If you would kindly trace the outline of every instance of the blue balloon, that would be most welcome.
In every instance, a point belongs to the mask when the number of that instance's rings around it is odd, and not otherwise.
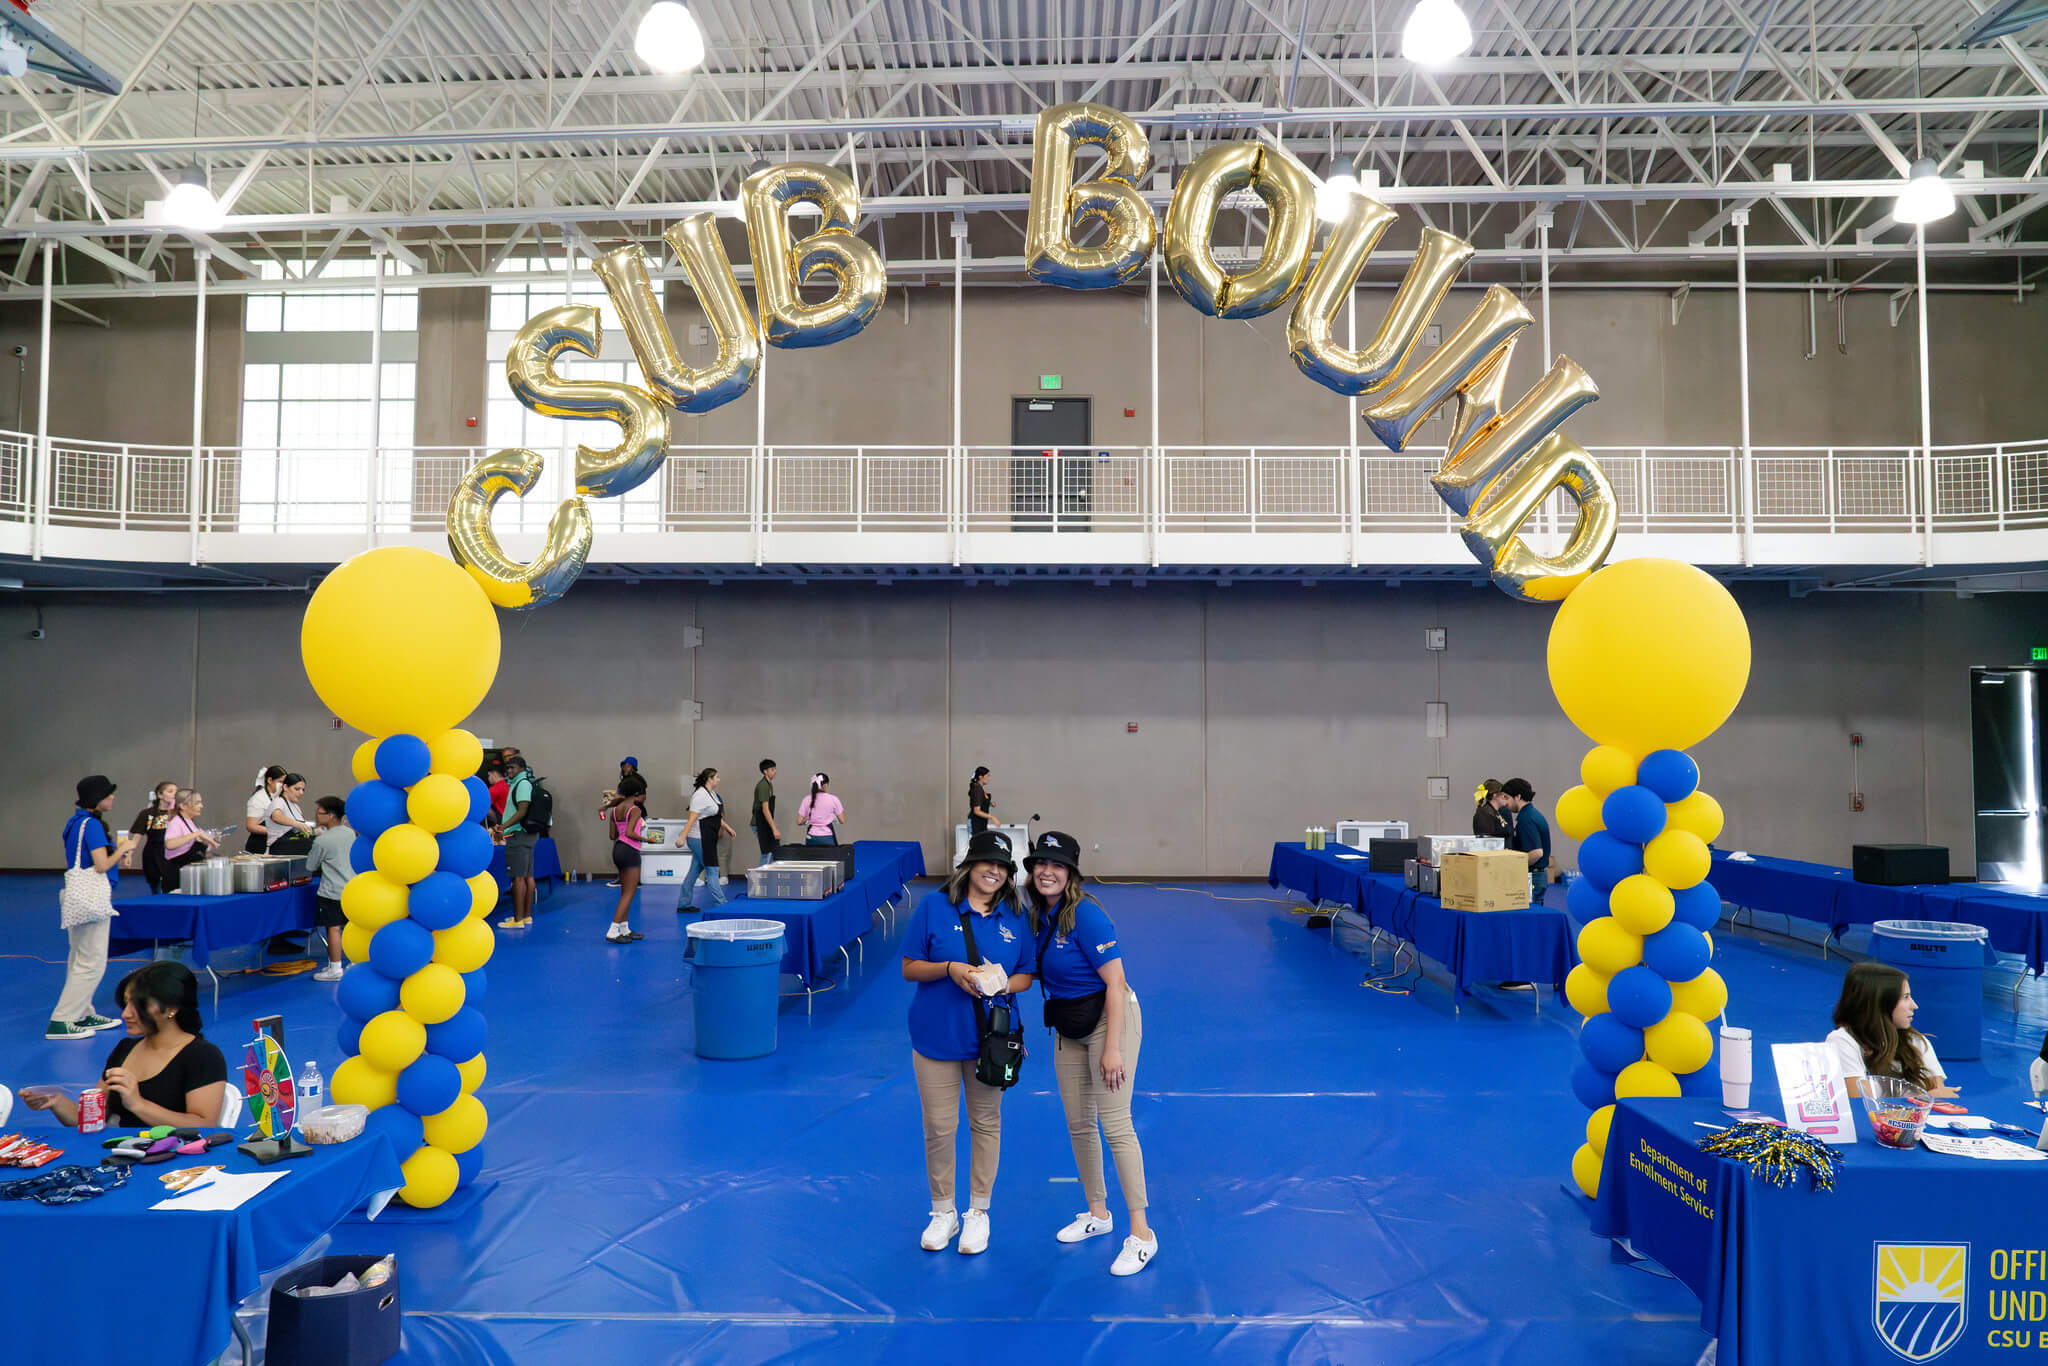
[[[1715,1042],[1716,1053],[1705,1066],[1691,1073],[1678,1074],[1682,1097],[1696,1099],[1711,1099],[1717,1102],[1722,1098],[1718,1064],[1718,1037]]]
[[[343,1057],[356,1056],[360,1051],[360,1035],[363,1023],[345,1018],[337,1033],[337,1040]]]
[[[1661,1021],[1671,1010],[1672,994],[1668,981],[1646,966],[1636,964],[1618,973],[1608,983],[1607,1000],[1612,1014],[1623,1023],[1637,1029],[1645,1029]]]
[[[1667,816],[1663,802],[1646,786],[1635,785],[1619,789],[1606,797],[1602,805],[1602,817],[1605,830],[1620,840],[1637,845],[1646,844],[1663,831]]]
[[[447,1021],[426,1027],[426,1050],[458,1063],[467,1061],[483,1051],[487,1038],[487,1025],[483,1014],[471,1006],[466,1005]]]
[[[1700,775],[1696,763],[1682,751],[1667,749],[1653,752],[1644,758],[1639,765],[1637,782],[1654,793],[1661,802],[1671,803],[1681,801],[1697,789]]]
[[[1676,982],[1691,981],[1708,967],[1711,959],[1711,946],[1702,931],[1688,924],[1675,921],[1644,940],[1644,963],[1669,981]]]
[[[420,970],[431,961],[435,943],[430,932],[410,917],[386,924],[373,933],[369,948],[369,965],[388,978],[401,980]]]
[[[478,1143],[466,1152],[455,1156],[459,1174],[457,1189],[465,1188],[474,1182],[482,1170],[484,1159],[484,1143]]]
[[[350,851],[350,864],[353,872],[359,874],[375,870],[374,851],[374,840],[360,835],[352,843]]]
[[[488,981],[485,969],[480,968],[470,972],[461,974],[465,990],[464,1000],[467,1005],[474,1005],[483,999],[487,991]]]
[[[410,887],[407,903],[409,917],[425,930],[434,931],[449,929],[466,917],[470,909],[472,897],[468,884],[454,873],[437,871]]]
[[[408,734],[396,734],[381,740],[375,752],[375,768],[380,779],[398,788],[409,788],[427,776],[431,766],[431,756],[427,744],[421,738]]]
[[[1567,892],[1566,908],[1569,914],[1580,922],[1586,922],[1607,914],[1610,910],[1608,896],[1586,876],[1579,876],[1570,881]]]
[[[365,1137],[381,1133],[388,1139],[401,1162],[412,1155],[424,1142],[423,1128],[420,1117],[399,1104],[387,1104],[371,1112],[366,1121],[364,1132]]]
[[[378,779],[356,784],[346,798],[347,819],[359,838],[373,841],[386,831],[409,820],[407,809],[407,794],[403,789]]]
[[[1703,931],[1711,931],[1718,923],[1723,909],[1722,898],[1710,883],[1702,882],[1692,887],[1674,891],[1675,920]]]
[[[1582,1061],[1575,1065],[1571,1080],[1572,1091],[1577,1099],[1589,1109],[1597,1109],[1616,1100],[1615,1089],[1616,1075],[1597,1069],[1588,1062]]]
[[[1581,874],[1602,893],[1611,892],[1624,878],[1643,872],[1643,854],[1640,846],[1623,840],[1604,830],[1591,835],[1580,845],[1579,862]]]
[[[397,1101],[414,1114],[423,1117],[439,1113],[453,1104],[460,1094],[461,1078],[455,1063],[434,1053],[427,1053],[397,1074]]]
[[[1580,1030],[1580,1044],[1587,1061],[1594,1067],[1604,1072],[1616,1073],[1645,1056],[1642,1030],[1625,1024],[1610,1012],[1588,1018]]]
[[[376,970],[370,963],[354,964],[347,969],[337,989],[337,1003],[347,1016],[359,1022],[365,1022],[386,1011],[399,1009],[400,982]]]
[[[437,869],[465,880],[488,869],[492,860],[493,846],[488,832],[482,825],[463,824],[437,836],[439,851]]]
[[[491,799],[488,787],[480,777],[472,776],[464,780],[464,785],[470,796],[470,804],[467,816],[467,823],[474,824],[482,822],[490,810]]]

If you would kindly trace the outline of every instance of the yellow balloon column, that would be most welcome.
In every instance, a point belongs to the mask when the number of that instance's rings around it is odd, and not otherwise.
[[[1727,988],[1710,964],[1721,901],[1709,882],[1709,845],[1723,827],[1720,805],[1698,787],[1699,769],[1684,751],[1709,737],[1731,714],[1746,688],[1751,656],[1746,622],[1727,590],[1695,566],[1662,559],[1636,559],[1606,566],[1584,581],[1559,607],[1548,641],[1549,680],[1564,712],[1596,744],[1581,763],[1581,784],[1559,795],[1554,814],[1563,833],[1582,842],[1568,907],[1585,923],[1577,942],[1582,963],[1566,979],[1568,1001],[1586,1018],[1580,1036],[1583,1058],[1571,1079],[1575,1095],[1593,1111],[1571,1164],[1574,1181],[1589,1197],[1596,1194],[1615,1100],[1634,1096],[1678,1096],[1714,1056],[1710,1022],[1726,1008]]]
[[[486,1022],[478,1007],[495,938],[484,919],[497,900],[490,838],[480,821],[489,801],[480,778],[481,744],[458,725],[486,696],[499,665],[500,639],[495,613],[482,588],[456,563],[422,549],[388,546],[357,556],[333,571],[314,594],[302,623],[302,657],[313,688],[337,717],[370,735],[355,753],[347,816],[357,835],[351,862],[357,873],[344,892],[344,952],[352,963],[338,988],[343,1059],[330,1081],[333,1101],[370,1106],[369,1129],[384,1132],[402,1156],[402,1201],[420,1209],[440,1205],[480,1171],[487,1113],[474,1093],[484,1078]]]

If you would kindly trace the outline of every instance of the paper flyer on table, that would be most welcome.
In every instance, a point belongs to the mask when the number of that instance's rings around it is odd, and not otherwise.
[[[183,1194],[157,1202],[151,1208],[157,1210],[188,1211],[223,1211],[236,1209],[290,1173],[286,1171],[251,1173],[216,1172],[212,1180]]]
[[[1853,1144],[1858,1140],[1850,1100],[1843,1079],[1835,1075],[1829,1051],[1824,1043],[1772,1044],[1772,1054],[1788,1126],[1832,1145]]]
[[[1932,1151],[1945,1154],[1988,1160],[2009,1161],[2048,1161],[2048,1154],[2034,1150],[1995,1136],[1981,1136],[1969,1137],[1923,1131],[1920,1142]]]

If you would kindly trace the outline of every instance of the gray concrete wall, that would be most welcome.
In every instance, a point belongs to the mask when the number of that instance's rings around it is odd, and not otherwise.
[[[702,587],[579,587],[563,603],[526,617],[505,616],[505,666],[472,728],[523,747],[557,786],[564,861],[587,870],[608,866],[592,804],[627,752],[643,760],[659,811],[680,812],[688,773],[717,765],[738,815],[761,757],[779,758],[787,813],[813,769],[831,772],[856,837],[918,838],[937,867],[974,764],[990,765],[1004,816],[1038,815],[1089,843],[1091,869],[1108,874],[1263,875],[1271,841],[1349,817],[1405,818],[1424,831],[1466,829],[1466,796],[1483,777],[1528,776],[1546,808],[1574,776],[1586,743],[1562,718],[1542,676],[1548,613],[1482,588],[1272,587]],[[2048,627],[2039,597],[1813,596],[1742,590],[1756,649],[1750,692],[1733,722],[1696,751],[1709,787],[1729,811],[1728,846],[1842,863],[1853,841],[1926,840],[1950,845],[1956,872],[1972,868],[1966,676],[1969,665],[2020,660]],[[120,782],[123,819],[158,779],[199,782],[217,819],[233,825],[256,770],[273,761],[307,772],[314,793],[346,790],[354,733],[336,729],[304,680],[295,649],[301,597],[57,598],[42,610],[47,639],[30,642],[31,607],[0,604],[0,677],[8,681],[0,731],[11,778],[0,798],[0,866],[57,866],[57,839],[77,776],[102,770]],[[1860,732],[1864,813],[1851,813],[1851,731]],[[1448,704],[1449,738],[1424,739],[1424,704]],[[1425,778],[1449,776],[1452,800],[1427,802]],[[1448,629],[1444,655],[1422,649],[1427,625]],[[703,649],[681,647],[681,627],[702,625]]]

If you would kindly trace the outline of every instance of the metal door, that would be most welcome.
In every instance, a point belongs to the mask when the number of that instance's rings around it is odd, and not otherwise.
[[[1092,508],[1092,412],[1089,398],[1013,398],[1011,490],[1012,527],[1016,530],[1088,530]]]

